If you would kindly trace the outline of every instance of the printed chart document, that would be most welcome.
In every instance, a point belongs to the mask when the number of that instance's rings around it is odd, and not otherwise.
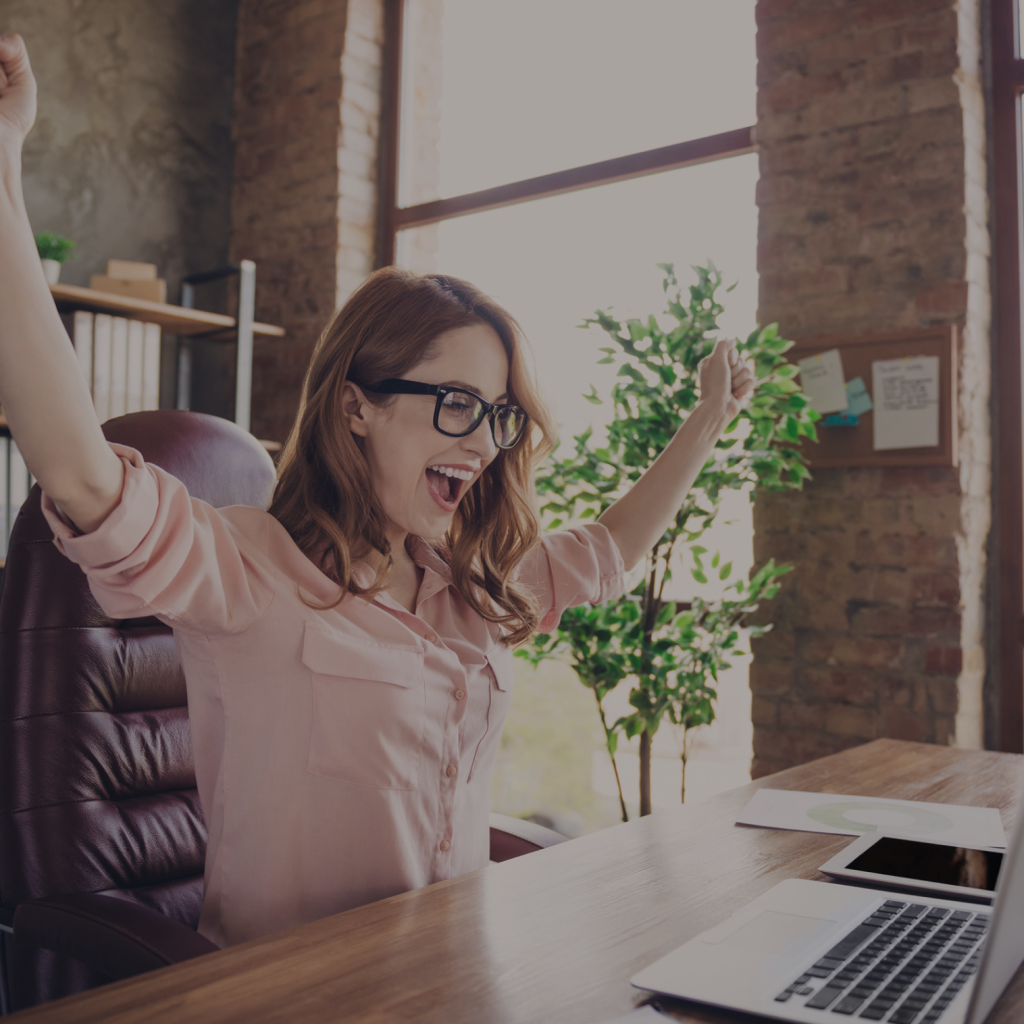
[[[935,356],[916,357],[872,362],[874,408],[874,450],[880,450],[939,446],[939,358]]]
[[[852,795],[762,789],[757,791],[738,817],[737,823],[772,828],[845,835],[876,833],[943,841],[954,841],[960,846],[1005,848],[1005,835],[998,809],[900,800]]]
[[[848,408],[848,401],[839,349],[833,349],[822,353],[798,360],[802,390],[813,408],[821,414],[844,411]]]

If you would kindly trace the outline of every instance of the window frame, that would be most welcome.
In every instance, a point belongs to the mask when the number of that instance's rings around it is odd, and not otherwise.
[[[379,207],[376,267],[394,264],[399,231],[439,223],[445,220],[617,182],[755,152],[754,126],[745,127],[512,182],[465,194],[406,207],[398,204],[404,16],[405,0],[384,0],[384,39],[379,189]]]

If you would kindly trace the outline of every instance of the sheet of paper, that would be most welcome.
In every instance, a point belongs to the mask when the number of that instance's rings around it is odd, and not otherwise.
[[[935,356],[918,357],[872,362],[874,408],[874,450],[882,450],[939,446],[939,358]]]
[[[648,1005],[621,1016],[601,1022],[601,1024],[662,1024],[671,1019]]]
[[[847,413],[856,416],[862,415],[873,408],[873,403],[862,377],[858,376],[845,384],[848,401]]]
[[[821,414],[847,410],[847,397],[839,349],[833,349],[822,353],[799,360],[801,387],[812,407]]]
[[[990,847],[1005,848],[1005,835],[998,809],[899,800],[851,795],[761,789],[756,792],[738,817],[737,823],[772,828],[846,835],[876,833],[953,842],[977,848]]]

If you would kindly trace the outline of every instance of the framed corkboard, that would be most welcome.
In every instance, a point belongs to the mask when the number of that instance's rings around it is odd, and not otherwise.
[[[793,361],[835,348],[839,348],[845,381],[861,376],[872,399],[872,362],[923,356],[937,356],[939,360],[939,443],[936,447],[880,450],[873,449],[873,411],[861,414],[855,427],[826,427],[823,420],[817,424],[819,443],[806,442],[801,448],[811,468],[909,466],[957,466],[957,450],[958,334],[956,325],[942,324],[931,328],[874,333],[870,335],[826,335],[796,339],[786,358]]]

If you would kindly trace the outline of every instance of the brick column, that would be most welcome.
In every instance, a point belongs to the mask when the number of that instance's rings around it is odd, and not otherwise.
[[[254,360],[253,431],[259,436],[282,440],[290,429],[313,345],[332,311],[373,265],[382,0],[241,0],[239,10],[233,138],[235,147],[231,247],[232,259],[250,258],[257,263],[257,319],[285,327],[285,341],[257,340]]]
[[[777,629],[756,644],[752,670],[755,777],[881,736],[978,747],[983,741],[982,699],[985,617],[983,597],[990,504],[988,237],[983,96],[980,85],[979,0],[758,0],[759,322],[778,321],[787,336],[859,332],[953,322],[962,328],[959,440],[961,464],[956,469],[819,470],[803,494],[759,494],[755,509],[755,553],[758,561],[773,556],[797,566],[769,614]]]

